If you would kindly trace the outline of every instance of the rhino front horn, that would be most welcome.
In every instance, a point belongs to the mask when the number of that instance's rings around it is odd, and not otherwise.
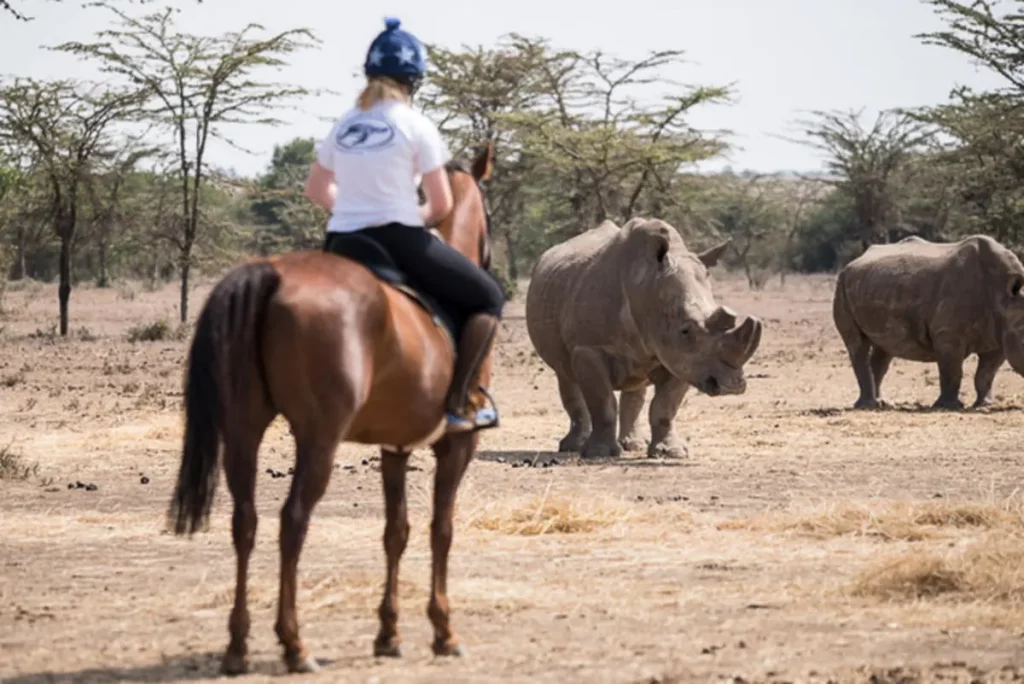
[[[763,325],[758,318],[752,316],[746,318],[742,325],[728,333],[726,343],[727,354],[725,359],[736,368],[742,367],[752,356],[756,351],[760,343],[763,329]]]

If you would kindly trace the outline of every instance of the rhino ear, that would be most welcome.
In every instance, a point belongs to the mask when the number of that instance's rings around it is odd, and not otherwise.
[[[655,244],[655,253],[656,259],[659,264],[660,265],[664,263],[669,250],[669,241],[666,235],[656,235],[654,240]]]
[[[1016,298],[1021,296],[1022,292],[1022,288],[1024,288],[1024,277],[1018,274],[1011,276],[1009,287],[1009,293],[1011,297]]]
[[[701,262],[708,268],[714,267],[726,249],[731,243],[731,238],[729,238],[720,244],[702,252],[697,255]]]

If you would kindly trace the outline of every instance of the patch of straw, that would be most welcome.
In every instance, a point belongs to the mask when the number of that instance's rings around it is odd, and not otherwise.
[[[726,521],[716,526],[722,530],[738,529],[762,532],[790,532],[819,539],[843,536],[877,537],[886,541],[918,541],[943,536],[947,530],[968,528],[993,529],[1024,529],[1024,520],[1020,505],[1016,502],[997,505],[969,502],[928,502],[894,502],[877,505],[844,503],[831,505],[825,508],[800,513],[766,514],[758,517]]]
[[[12,449],[12,443],[5,446],[0,447],[0,480],[17,480],[22,481],[39,476],[40,468],[38,462],[28,462],[23,456]]]
[[[643,506],[618,498],[596,493],[584,494],[552,493],[550,483],[541,496],[522,499],[502,499],[491,502],[471,512],[467,522],[470,527],[512,535],[531,536],[549,534],[572,534],[589,533],[613,526],[646,522],[690,522],[690,514],[679,506],[667,505],[655,507],[648,505]]]
[[[987,536],[967,546],[941,554],[934,552],[924,553],[915,550],[884,562],[861,573],[854,581],[850,589],[851,595],[892,600],[915,600],[945,596],[962,600],[1024,604],[1024,538],[1016,535],[999,534]]]

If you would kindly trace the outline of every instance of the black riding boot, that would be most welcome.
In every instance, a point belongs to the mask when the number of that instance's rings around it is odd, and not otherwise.
[[[468,400],[472,389],[479,387],[479,378],[481,366],[489,351],[499,322],[498,318],[489,314],[477,314],[470,318],[462,330],[457,359],[447,400],[448,432],[461,432],[497,426],[498,420],[496,406],[488,409],[475,410]]]

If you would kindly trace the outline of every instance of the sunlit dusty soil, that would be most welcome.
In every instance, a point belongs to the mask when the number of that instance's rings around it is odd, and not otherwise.
[[[315,513],[300,565],[299,615],[304,639],[325,667],[308,681],[789,681],[1008,681],[1024,673],[1024,525],[1015,492],[1024,480],[1021,434],[1024,382],[1005,366],[996,378],[994,407],[955,413],[926,410],[939,393],[935,367],[896,360],[882,392],[897,408],[882,412],[852,412],[857,387],[830,315],[832,279],[814,276],[752,294],[740,280],[719,280],[718,299],[768,322],[761,348],[749,365],[746,395],[715,399],[693,393],[676,418],[692,452],[686,461],[653,461],[634,453],[619,461],[586,462],[552,452],[567,428],[553,375],[534,355],[525,330],[521,300],[510,304],[499,347],[494,388],[503,412],[503,427],[486,435],[460,493],[450,584],[454,623],[469,653],[462,661],[436,660],[429,651],[431,629],[425,614],[429,573],[428,520],[433,463],[427,451],[416,453],[410,475],[413,536],[402,566],[401,609],[405,659],[389,662],[371,657],[384,566],[382,501],[374,449],[343,444],[328,493]],[[185,341],[127,342],[129,328],[175,317],[176,290],[148,292],[139,287],[74,291],[71,339],[54,339],[56,288],[31,285],[7,293],[0,322],[0,626],[0,678],[9,682],[198,680],[217,677],[234,580],[229,497],[221,484],[210,532],[187,540],[163,532],[164,514],[179,462],[181,389]],[[251,577],[253,673],[240,681],[265,681],[284,673],[273,631],[277,591],[277,518],[293,457],[287,426],[277,421],[263,443],[258,486],[260,524]],[[967,363],[962,399],[973,402],[973,360]],[[205,286],[192,294],[195,311],[207,295]]]

